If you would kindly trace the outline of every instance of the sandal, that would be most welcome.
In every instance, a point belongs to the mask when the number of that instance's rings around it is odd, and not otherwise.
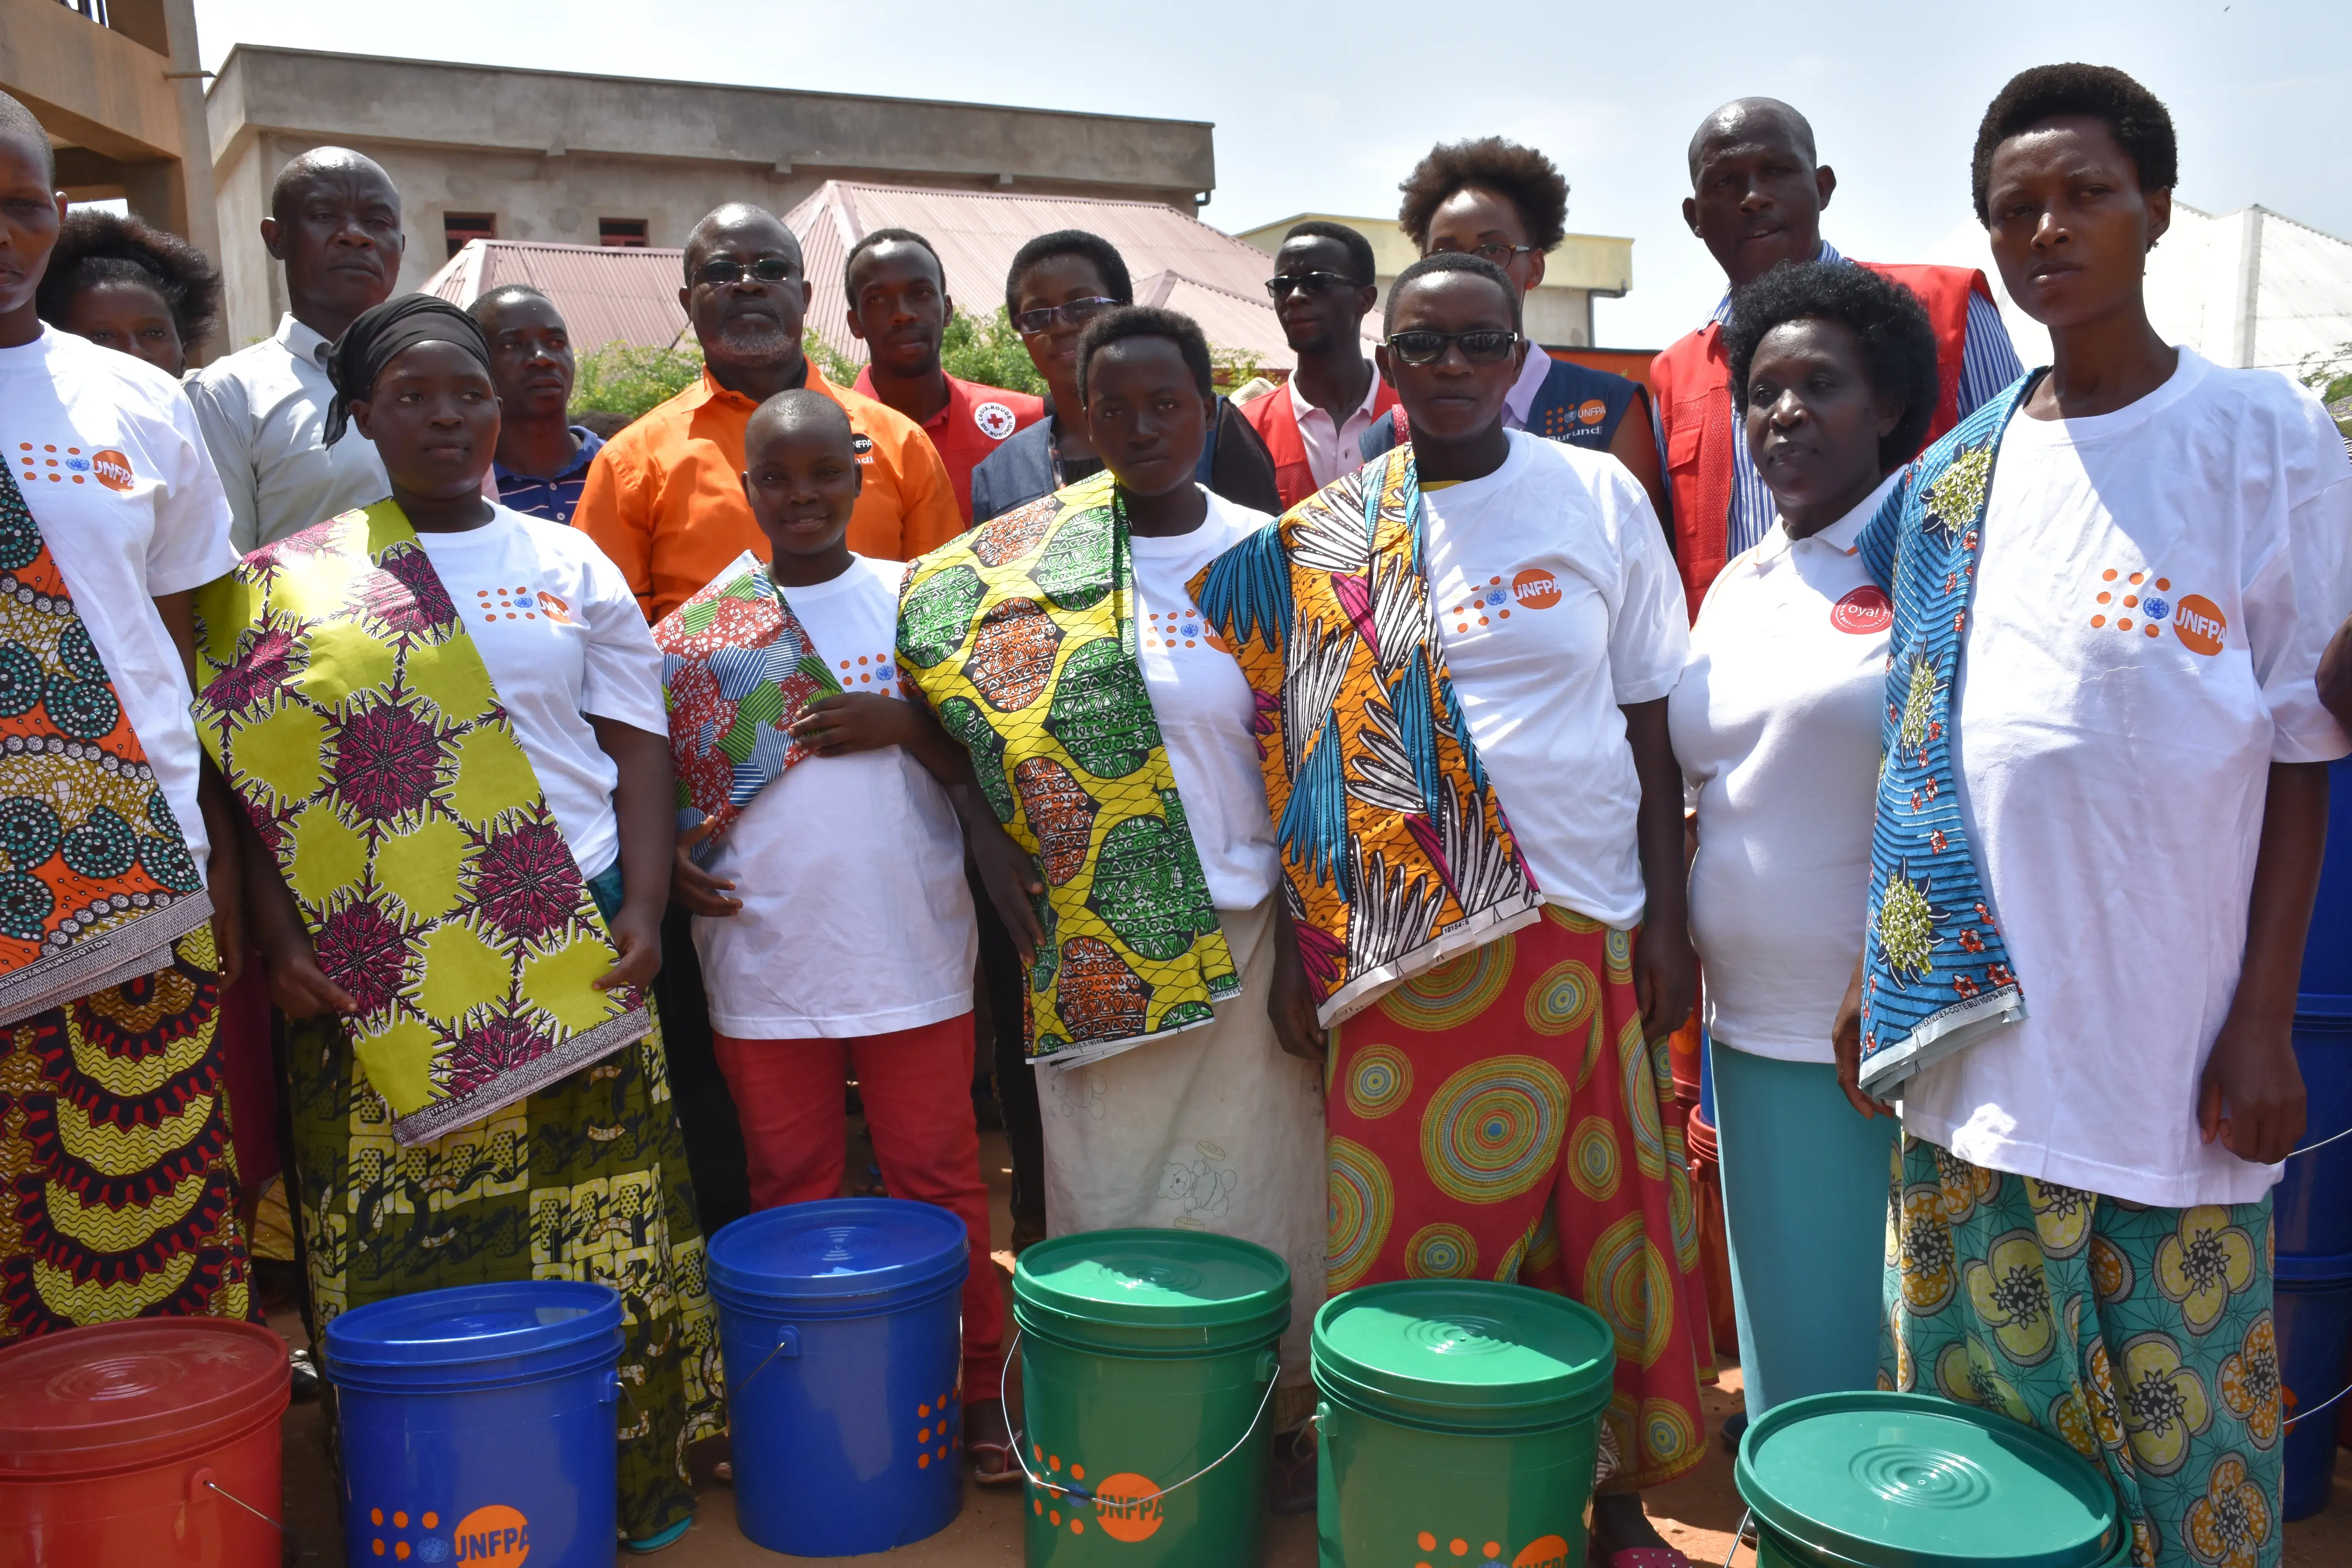
[[[692,1521],[690,1516],[649,1537],[639,1539],[624,1539],[621,1543],[624,1549],[633,1553],[648,1554],[664,1550],[680,1541],[691,1528]]]
[[[1023,1484],[1026,1479],[1017,1461],[1013,1441],[994,1442],[967,1440],[964,1446],[968,1461],[968,1473],[976,1485],[991,1487],[1006,1487]],[[996,1461],[995,1468],[982,1468],[982,1456],[993,1456]]]

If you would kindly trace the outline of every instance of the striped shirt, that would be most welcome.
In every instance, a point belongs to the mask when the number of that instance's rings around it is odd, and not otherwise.
[[[604,438],[584,426],[572,426],[570,430],[580,442],[578,452],[562,471],[551,478],[518,474],[494,462],[494,474],[501,502],[515,510],[568,526],[576,509],[595,455],[604,444]]]
[[[1958,394],[1958,416],[1962,419],[2000,393],[2024,372],[1995,303],[1981,295],[1970,293]],[[1755,467],[1744,439],[1733,442],[1733,483],[1726,559],[1734,558],[1759,544],[1777,519],[1777,504]],[[1727,290],[1710,318],[1718,326],[1728,323],[1732,297]],[[1824,239],[1816,259],[1827,262],[1846,259]],[[1664,421],[1654,425],[1662,468],[1666,465]]]

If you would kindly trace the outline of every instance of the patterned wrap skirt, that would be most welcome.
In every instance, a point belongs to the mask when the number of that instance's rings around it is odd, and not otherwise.
[[[240,1319],[249,1316],[248,1253],[235,1214],[237,1183],[216,1026],[220,994],[210,921],[179,938],[160,971],[26,1017],[0,1032],[0,1345],[29,1334],[146,1316],[202,1315]]]
[[[1327,1098],[1330,1218],[1327,1262],[1331,1292],[1405,1278],[1489,1279],[1555,1290],[1595,1310],[1615,1330],[1616,1393],[1604,1420],[1623,1468],[1604,1489],[1635,1491],[1688,1472],[1706,1452],[1699,1383],[1714,1374],[1701,1299],[1697,1232],[1681,1126],[1661,1115],[1673,1098],[1665,1040],[1644,1042],[1631,973],[1633,934],[1548,904],[1541,918],[1400,985],[1334,1031]]]
[[[2276,1568],[2282,1560],[2283,1408],[2273,1305],[2273,1260],[2270,1196],[2252,1205],[2150,1207],[1975,1165],[1927,1141],[1906,1134],[1895,1153],[1890,1195],[1881,1386],[1924,1391],[1999,1412],[2064,1439],[2108,1477],[2132,1529],[2135,1568]]]
[[[337,1021],[324,1018],[288,1021],[288,1060],[296,1172],[316,1332],[345,1310],[420,1290],[542,1278],[610,1284],[624,1299],[617,1521],[623,1537],[643,1541],[691,1516],[695,1502],[685,1459],[688,1444],[724,1429],[716,1314],[707,1289],[705,1253],[659,1030],[488,1119],[418,1146],[396,1144],[387,1106],[369,1087]],[[601,904],[617,906],[617,887],[590,883]]]

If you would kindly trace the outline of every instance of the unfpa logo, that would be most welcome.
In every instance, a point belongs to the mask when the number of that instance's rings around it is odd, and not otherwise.
[[[527,1518],[519,1510],[504,1505],[491,1505],[474,1510],[457,1524],[454,1538],[454,1561],[469,1568],[521,1568],[530,1552]]]
[[[2173,612],[2172,626],[2179,640],[2192,652],[2208,657],[2217,656],[2223,649],[2227,628],[2226,619],[2219,607],[2202,595],[2191,594],[2182,596]]]

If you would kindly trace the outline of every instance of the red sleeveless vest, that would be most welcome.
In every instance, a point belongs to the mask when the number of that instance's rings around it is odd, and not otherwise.
[[[1728,521],[1733,488],[1732,443],[1743,439],[1728,392],[1728,366],[1719,325],[1712,322],[1661,352],[1652,362],[1651,384],[1663,430],[1678,568],[1685,586],[1688,612],[1694,620],[1708,586],[1727,560]],[[1925,305],[1937,342],[1938,400],[1926,439],[1930,443],[1953,428],[1960,417],[1958,401],[1970,293],[1992,297],[1982,272],[1964,268],[1862,263],[1914,291]]]
[[[1312,474],[1287,387],[1284,385],[1239,407],[1239,412],[1264,440],[1275,463],[1277,491],[1286,510],[1311,495],[1319,488]],[[1373,410],[1375,419],[1398,404],[1393,387],[1383,377],[1379,386]],[[1350,470],[1359,464],[1347,460],[1343,468]]]

